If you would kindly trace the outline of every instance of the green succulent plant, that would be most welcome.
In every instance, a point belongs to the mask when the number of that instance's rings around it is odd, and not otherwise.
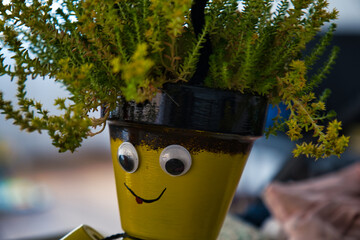
[[[299,144],[294,151],[295,156],[302,154],[318,158],[341,154],[348,145],[349,138],[340,134],[342,122],[332,119],[334,114],[326,112],[324,101],[328,93],[317,98],[312,91],[324,78],[333,64],[339,49],[334,48],[321,68],[312,77],[308,74],[328,46],[335,29],[335,24],[331,25],[328,31],[306,57],[303,52],[325,23],[335,20],[339,12],[328,9],[328,2],[324,0],[216,0],[204,1],[204,21],[200,29],[193,23],[191,15],[195,0],[64,0],[60,1],[44,0],[16,0],[0,3],[0,17],[1,49],[7,49],[15,63],[11,65],[4,64],[5,54],[1,55],[0,74],[8,76],[18,84],[17,109],[14,102],[5,100],[0,91],[0,111],[23,129],[40,132],[46,129],[59,151],[74,150],[81,145],[83,139],[93,135],[91,127],[104,126],[109,112],[117,105],[120,95],[129,101],[141,102],[151,99],[167,83],[191,83],[205,46],[211,46],[207,63],[209,69],[202,85],[212,88],[228,89],[245,93],[265,95],[273,105],[285,103],[291,114],[287,120],[276,116],[274,126],[267,130],[269,134],[283,129],[292,140],[299,140],[304,132],[311,131],[317,139]],[[55,104],[64,114],[50,115],[41,103],[26,96],[26,81],[37,77],[49,77],[62,84],[71,95],[67,99],[56,99]],[[98,110],[103,105],[107,110],[104,118],[89,118],[89,113]]]

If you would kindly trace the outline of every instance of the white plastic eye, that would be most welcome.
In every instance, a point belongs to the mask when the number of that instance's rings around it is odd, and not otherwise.
[[[170,145],[163,150],[160,155],[160,165],[164,172],[165,172],[172,176],[180,176],[185,174],[190,169],[192,162],[191,156],[187,149],[179,145]]]
[[[137,152],[135,148],[132,144],[128,142],[125,142],[121,144],[118,149],[118,159],[119,163],[123,169],[127,172],[132,173],[136,171],[139,165],[139,160]]]

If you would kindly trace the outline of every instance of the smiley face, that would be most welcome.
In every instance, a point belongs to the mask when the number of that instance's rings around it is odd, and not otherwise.
[[[163,150],[160,155],[159,160],[159,164],[164,172],[172,176],[180,176],[186,174],[189,170],[191,166],[192,162],[190,153],[183,147],[179,145],[170,145]],[[131,143],[127,142],[123,142],[119,147],[117,153],[118,161],[120,166],[128,173],[135,173],[139,166],[139,159],[138,154],[135,148]],[[151,199],[146,199],[142,197],[137,194],[124,182],[125,187],[135,198],[135,199],[138,204],[147,203],[153,203],[159,200],[163,195],[166,190],[166,186],[162,191],[158,197]]]

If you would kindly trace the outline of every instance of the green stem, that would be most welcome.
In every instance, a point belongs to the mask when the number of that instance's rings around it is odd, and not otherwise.
[[[181,80],[185,80],[187,75],[191,72],[191,68],[195,68],[194,67],[196,64],[196,60],[197,62],[199,52],[202,46],[202,44],[205,40],[205,38],[208,32],[209,24],[210,26],[209,22],[206,22],[205,26],[197,42],[190,55],[188,59],[185,63],[183,67],[181,72],[178,77],[178,81]]]

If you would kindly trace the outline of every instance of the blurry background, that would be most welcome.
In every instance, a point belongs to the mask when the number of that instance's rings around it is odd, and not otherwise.
[[[85,223],[106,234],[121,232],[111,162],[108,130],[93,138],[86,140],[81,148],[74,153],[58,153],[45,133],[41,134],[21,132],[11,121],[7,121],[0,114],[0,240],[23,239],[55,239],[79,225]],[[248,206],[260,199],[262,191],[267,184],[274,179],[284,181],[303,179],[315,176],[341,168],[358,160],[360,148],[360,84],[358,72],[360,65],[360,0],[330,0],[331,8],[337,8],[340,12],[337,31],[333,43],[341,48],[340,54],[330,75],[320,87],[319,92],[326,88],[331,88],[332,94],[327,103],[328,109],[334,109],[338,114],[338,119],[343,121],[345,133],[351,136],[351,146],[341,159],[335,158],[315,162],[307,159],[298,159],[294,161],[291,157],[291,150],[294,145],[284,136],[271,137],[269,140],[261,139],[257,141],[251,154],[231,210],[254,225],[260,226],[267,213],[266,209],[260,212],[261,216],[257,218]],[[36,79],[30,82],[28,90],[29,95],[46,103],[49,109],[56,112],[52,105],[54,98],[67,95],[63,89],[51,80]],[[7,99],[13,99],[17,87],[6,77],[0,77],[0,88]]]

